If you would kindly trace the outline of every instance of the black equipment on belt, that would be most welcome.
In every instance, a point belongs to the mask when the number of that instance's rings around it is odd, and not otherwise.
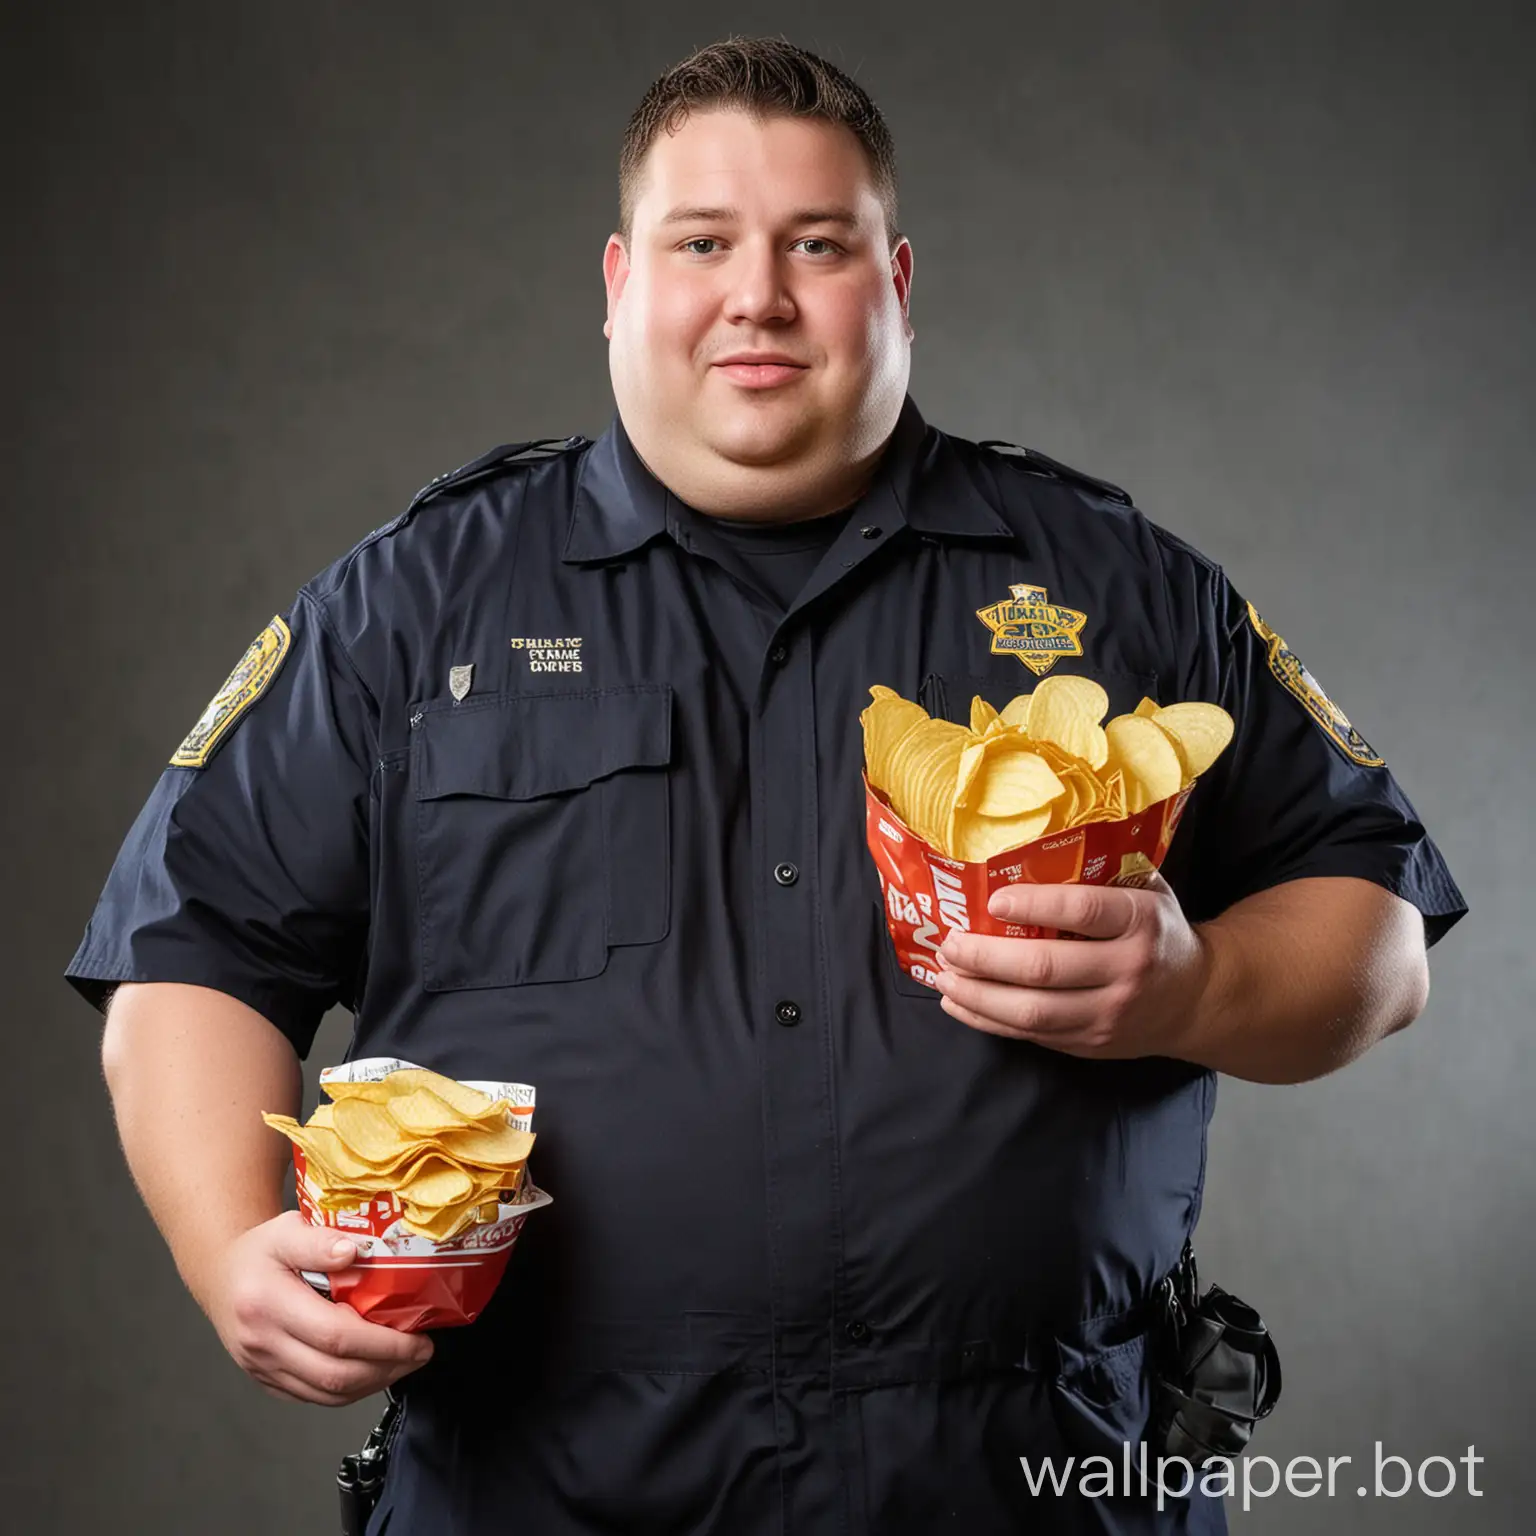
[[[1201,1298],[1193,1248],[1187,1240],[1178,1267],[1161,1283],[1161,1316],[1152,1328],[1152,1410],[1147,1442],[1151,1456],[1181,1457],[1196,1468],[1216,1458],[1233,1458],[1246,1447],[1256,1423],[1270,1413],[1280,1397],[1282,1377],[1277,1347],[1258,1312],[1214,1283]]]
[[[392,1386],[385,1389],[388,1401],[381,1417],[359,1453],[343,1455],[337,1476],[341,1515],[341,1536],[364,1536],[367,1523],[377,1504],[383,1484],[393,1443],[398,1431],[403,1409],[403,1397]]]

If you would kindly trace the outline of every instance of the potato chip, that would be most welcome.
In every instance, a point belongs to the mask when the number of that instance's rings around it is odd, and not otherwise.
[[[1032,696],[1028,694],[1015,695],[1000,713],[1000,718],[1006,726],[1021,728],[1027,732]]]
[[[374,1164],[356,1154],[333,1128],[300,1126],[292,1117],[263,1113],[263,1119],[270,1126],[281,1131],[304,1151],[307,1162],[320,1173],[330,1175],[326,1182],[342,1179],[355,1182],[369,1178],[377,1171]]]
[[[980,695],[974,695],[972,701],[970,715],[970,730],[977,735],[984,735],[991,725],[1000,720],[999,712]]]
[[[426,1089],[436,1094],[463,1114],[477,1119],[504,1113],[504,1103],[493,1100],[486,1094],[444,1075],[426,1069],[402,1068],[377,1081],[359,1081],[323,1080],[321,1085],[333,1100],[360,1099],[382,1104],[420,1089]]]
[[[1064,787],[1064,794],[1049,805],[1052,815],[1048,831],[1053,832],[1064,830],[1071,827],[1082,808],[1082,793],[1075,775],[1063,774],[1058,775]]]
[[[955,792],[955,803],[958,809],[968,805],[973,785],[987,758],[990,748],[987,740],[977,739],[963,747],[957,773]]]
[[[1044,834],[1051,822],[1051,810],[1047,808],[1008,818],[983,816],[970,811],[959,811],[955,818],[952,857],[967,862],[983,862],[997,855],[1014,849]]]
[[[1127,813],[1133,815],[1178,791],[1183,783],[1183,771],[1177,754],[1166,733],[1150,718],[1122,714],[1111,721],[1105,730],[1110,767],[1121,774],[1125,792]]]
[[[996,818],[1009,818],[1040,810],[1066,794],[1066,786],[1041,755],[1022,747],[1011,750],[991,750],[971,785],[965,806],[979,815]]]
[[[360,1098],[349,1098],[338,1101],[334,1106],[333,1121],[336,1133],[356,1155],[377,1168],[399,1163],[402,1153],[410,1153],[413,1137],[394,1122],[387,1105]]]
[[[1149,718],[1155,715],[1161,706],[1154,700],[1144,695],[1134,710],[1135,715],[1140,717]]]
[[[493,1127],[474,1126],[440,1133],[433,1143],[462,1163],[504,1168],[524,1161],[532,1150],[534,1134],[508,1123]]]
[[[391,1119],[402,1129],[420,1136],[433,1136],[445,1131],[459,1129],[476,1124],[475,1120],[463,1114],[430,1089],[419,1089],[391,1098],[384,1106]]]
[[[371,1179],[366,1183],[355,1184],[343,1181],[329,1180],[317,1171],[314,1165],[306,1163],[307,1181],[311,1195],[317,1204],[328,1210],[350,1209],[367,1203],[382,1191],[376,1187],[376,1181]]]
[[[1115,769],[1103,781],[1105,804],[1113,813],[1112,819],[1121,820],[1128,814],[1127,803],[1127,794],[1122,770]]]
[[[906,824],[937,849],[944,850],[949,843],[961,759],[966,747],[975,744],[969,729],[944,720],[926,720],[912,727],[896,745],[890,760],[890,782],[887,788],[894,809]]]
[[[1206,771],[1231,741],[1234,729],[1232,717],[1221,707],[1199,702],[1183,702],[1160,709],[1150,718],[1174,739],[1180,749],[1185,768],[1187,784]]]
[[[1028,722],[1029,735],[1036,740],[1051,742],[1098,768],[1103,766],[1108,756],[1105,734],[1100,724],[1108,708],[1108,697],[1103,688],[1089,677],[1065,676],[1044,678],[1031,695]]]
[[[920,705],[902,698],[891,690],[876,684],[869,689],[874,701],[860,715],[864,738],[866,771],[872,785],[889,795],[892,791],[893,783],[890,765],[891,754],[896,745],[909,730],[928,719],[927,713]]]
[[[1073,785],[1077,795],[1077,806],[1072,820],[1069,824],[1073,826],[1085,825],[1097,820],[1109,819],[1102,814],[1106,809],[1106,789],[1100,778],[1084,764],[1076,763],[1062,771],[1062,776]]]
[[[474,1195],[477,1203],[481,1192],[462,1168],[440,1155],[431,1154],[415,1167],[409,1177],[400,1181],[394,1189],[402,1204],[407,1202],[420,1206],[445,1206],[459,1203]]]
[[[1079,771],[1091,775],[1092,771],[1087,762],[1053,742],[1020,735],[1019,742],[1044,759],[1059,776],[1068,771]]]
[[[1182,787],[1193,783],[1193,776],[1189,773],[1184,749],[1178,738],[1168,731],[1159,726],[1168,742],[1173,748],[1179,764]]]
[[[437,1243],[450,1241],[475,1223],[475,1207],[450,1206],[440,1208],[419,1206],[413,1203],[402,1202],[403,1223],[408,1229]]]
[[[382,1080],[364,1080],[352,1081],[337,1079],[322,1079],[320,1085],[334,1103],[346,1098],[356,1098],[378,1103],[385,1103],[400,1090],[387,1088]]]
[[[1080,816],[1076,824],[1080,827],[1101,823],[1108,823],[1123,819],[1110,808],[1106,806],[1090,810]]]

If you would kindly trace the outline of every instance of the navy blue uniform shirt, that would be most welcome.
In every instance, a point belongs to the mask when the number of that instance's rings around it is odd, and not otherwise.
[[[786,609],[748,539],[716,538],[645,469],[617,421],[600,440],[490,456],[443,480],[307,585],[261,640],[164,774],[129,834],[68,974],[93,1001],[121,980],[195,982],[246,1001],[306,1055],[322,1013],[339,1002],[356,1013],[350,1055],[397,1055],[460,1078],[525,1080],[538,1088],[537,1178],[556,1200],[527,1230],[495,1299],[474,1326],[438,1332],[433,1362],[405,1380],[407,1416],[372,1531],[596,1536],[596,1532],[809,1536],[915,1533],[1221,1531],[1220,1500],[1181,1501],[1159,1518],[1145,1500],[1031,1496],[1018,1458],[1119,1453],[1146,1424],[1145,1305],[1198,1220],[1215,1074],[1173,1059],[1091,1062],[963,1027],[894,962],[863,830],[861,713],[876,682],[963,722],[973,693],[1000,707],[1037,679],[977,615],[1018,586],[1083,617],[1080,656],[1058,650],[1050,673],[1096,677],[1120,713],[1142,698],[1219,702],[1237,721],[1233,744],[1198,784],[1164,870],[1193,921],[1297,876],[1364,876],[1418,906],[1433,941],[1465,910],[1440,856],[1389,771],[1219,568],[1142,517],[1120,490],[1033,456],[975,445],[928,427],[909,398],[871,488],[838,520]],[[449,671],[474,667],[462,700]]]

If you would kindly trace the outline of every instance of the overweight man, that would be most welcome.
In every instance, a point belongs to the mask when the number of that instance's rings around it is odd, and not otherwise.
[[[102,1058],[128,1164],[189,1288],[238,1366],[278,1398],[338,1406],[399,1385],[405,1418],[371,1530],[403,1536],[863,1536],[867,1533],[1210,1533],[1225,1529],[1220,1497],[1032,1492],[1020,1462],[1119,1455],[1146,1433],[1152,1304],[1199,1216],[1217,1074],[1282,1084],[1333,1072],[1418,1015],[1427,998],[1426,950],[1465,910],[1443,861],[1382,759],[1221,569],[1140,513],[1123,490],[1028,451],[980,445],[927,424],[908,391],[914,252],[899,230],[892,139],[868,95],[839,70],[786,42],[738,39],[700,50],[650,87],[622,144],[619,222],[602,255],[615,416],[604,435],[508,445],[438,479],[278,609],[171,760],[129,834],[68,974],[107,1015]],[[962,722],[975,694],[1000,707],[1042,675],[1096,678],[1119,713],[1142,697],[1219,703],[1236,721],[1233,743],[1197,786],[1162,873],[1147,889],[1020,886],[993,895],[994,914],[1083,934],[1073,941],[949,935],[936,989],[896,965],[864,832],[860,715],[877,683]],[[538,1089],[537,1179],[555,1201],[526,1231],[492,1304],[473,1325],[414,1337],[368,1323],[300,1278],[350,1262],[285,1206],[290,1148],[259,1113],[300,1111],[301,1070],[323,1013],[340,1003],[356,1016],[349,1056],[395,1055],[459,1078],[521,1080]],[[978,612],[1024,588],[1072,616],[1073,648],[1000,649]]]

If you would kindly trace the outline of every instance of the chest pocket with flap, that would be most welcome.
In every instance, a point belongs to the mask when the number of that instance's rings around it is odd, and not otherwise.
[[[660,684],[548,694],[509,694],[424,704],[413,736],[411,770],[417,807],[416,847],[424,986],[431,991],[577,980],[601,973],[614,946],[655,942],[667,936],[670,910],[670,844],[668,771],[671,754],[671,688]]]

